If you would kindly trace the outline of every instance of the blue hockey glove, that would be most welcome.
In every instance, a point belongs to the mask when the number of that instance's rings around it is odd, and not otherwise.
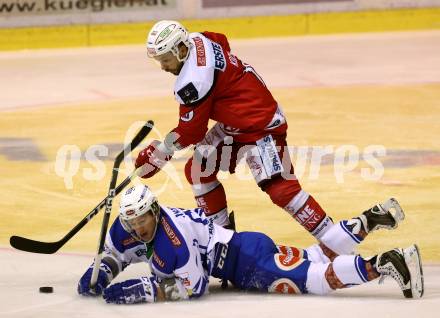
[[[97,282],[94,290],[90,288],[90,283],[94,265],[92,264],[81,278],[78,284],[77,290],[80,295],[89,296],[96,296],[101,295],[103,291],[110,283],[113,278],[111,267],[105,261],[101,261]]]
[[[150,276],[148,277],[142,277],[139,279],[133,279],[127,280],[123,282],[114,284],[105,289],[103,293],[103,296],[107,303],[125,304],[144,303],[151,303],[156,301],[158,285],[154,276]]]

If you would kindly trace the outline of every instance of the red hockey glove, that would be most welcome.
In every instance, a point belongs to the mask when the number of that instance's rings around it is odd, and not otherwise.
[[[171,158],[172,154],[164,152],[160,148],[161,142],[154,140],[151,144],[139,153],[135,163],[136,168],[142,167],[138,175],[144,178],[149,178],[155,175]]]

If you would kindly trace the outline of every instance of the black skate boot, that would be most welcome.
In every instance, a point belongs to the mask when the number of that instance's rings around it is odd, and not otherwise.
[[[423,296],[424,289],[422,265],[421,263],[421,259],[417,245],[413,245],[405,249],[394,249],[377,256],[376,267],[377,272],[381,275],[379,283],[382,283],[386,276],[391,276],[398,284],[406,298],[419,298]]]
[[[397,228],[398,224],[403,220],[405,216],[403,211],[396,199],[391,198],[382,204],[378,204],[370,209],[362,213],[359,217],[366,232],[368,233],[382,228],[387,229],[393,229]]]

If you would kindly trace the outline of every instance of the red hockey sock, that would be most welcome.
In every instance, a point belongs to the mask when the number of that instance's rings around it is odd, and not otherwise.
[[[204,208],[206,216],[210,216],[220,212],[227,209],[227,205],[225,192],[223,186],[219,183],[217,187],[206,193],[195,197],[198,206]]]
[[[315,237],[320,239],[324,234],[333,224],[332,220],[327,216],[325,212],[312,196],[311,196],[306,192],[302,190],[296,194],[290,202],[286,205],[284,209]]]

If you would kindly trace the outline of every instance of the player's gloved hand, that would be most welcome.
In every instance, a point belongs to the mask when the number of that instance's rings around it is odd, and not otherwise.
[[[103,293],[103,297],[107,303],[125,304],[144,303],[151,303],[156,301],[157,291],[158,286],[156,280],[154,276],[147,277],[142,277],[139,279],[132,279],[122,282],[114,284],[105,289]]]
[[[190,298],[189,297],[187,291],[180,280],[175,278],[167,278],[160,281],[159,285],[163,291],[166,300],[175,301],[181,300]]]
[[[97,282],[95,288],[93,289],[90,288],[90,284],[93,270],[93,263],[81,278],[78,284],[77,290],[80,295],[89,296],[96,296],[101,295],[103,291],[109,284],[113,278],[113,275],[109,264],[104,261],[101,261]]]
[[[156,140],[154,140],[150,145],[139,153],[135,163],[136,168],[142,167],[138,174],[140,176],[143,178],[149,178],[155,175],[159,170],[165,166],[166,162],[170,160],[173,154],[173,151],[169,150],[164,144]]]

